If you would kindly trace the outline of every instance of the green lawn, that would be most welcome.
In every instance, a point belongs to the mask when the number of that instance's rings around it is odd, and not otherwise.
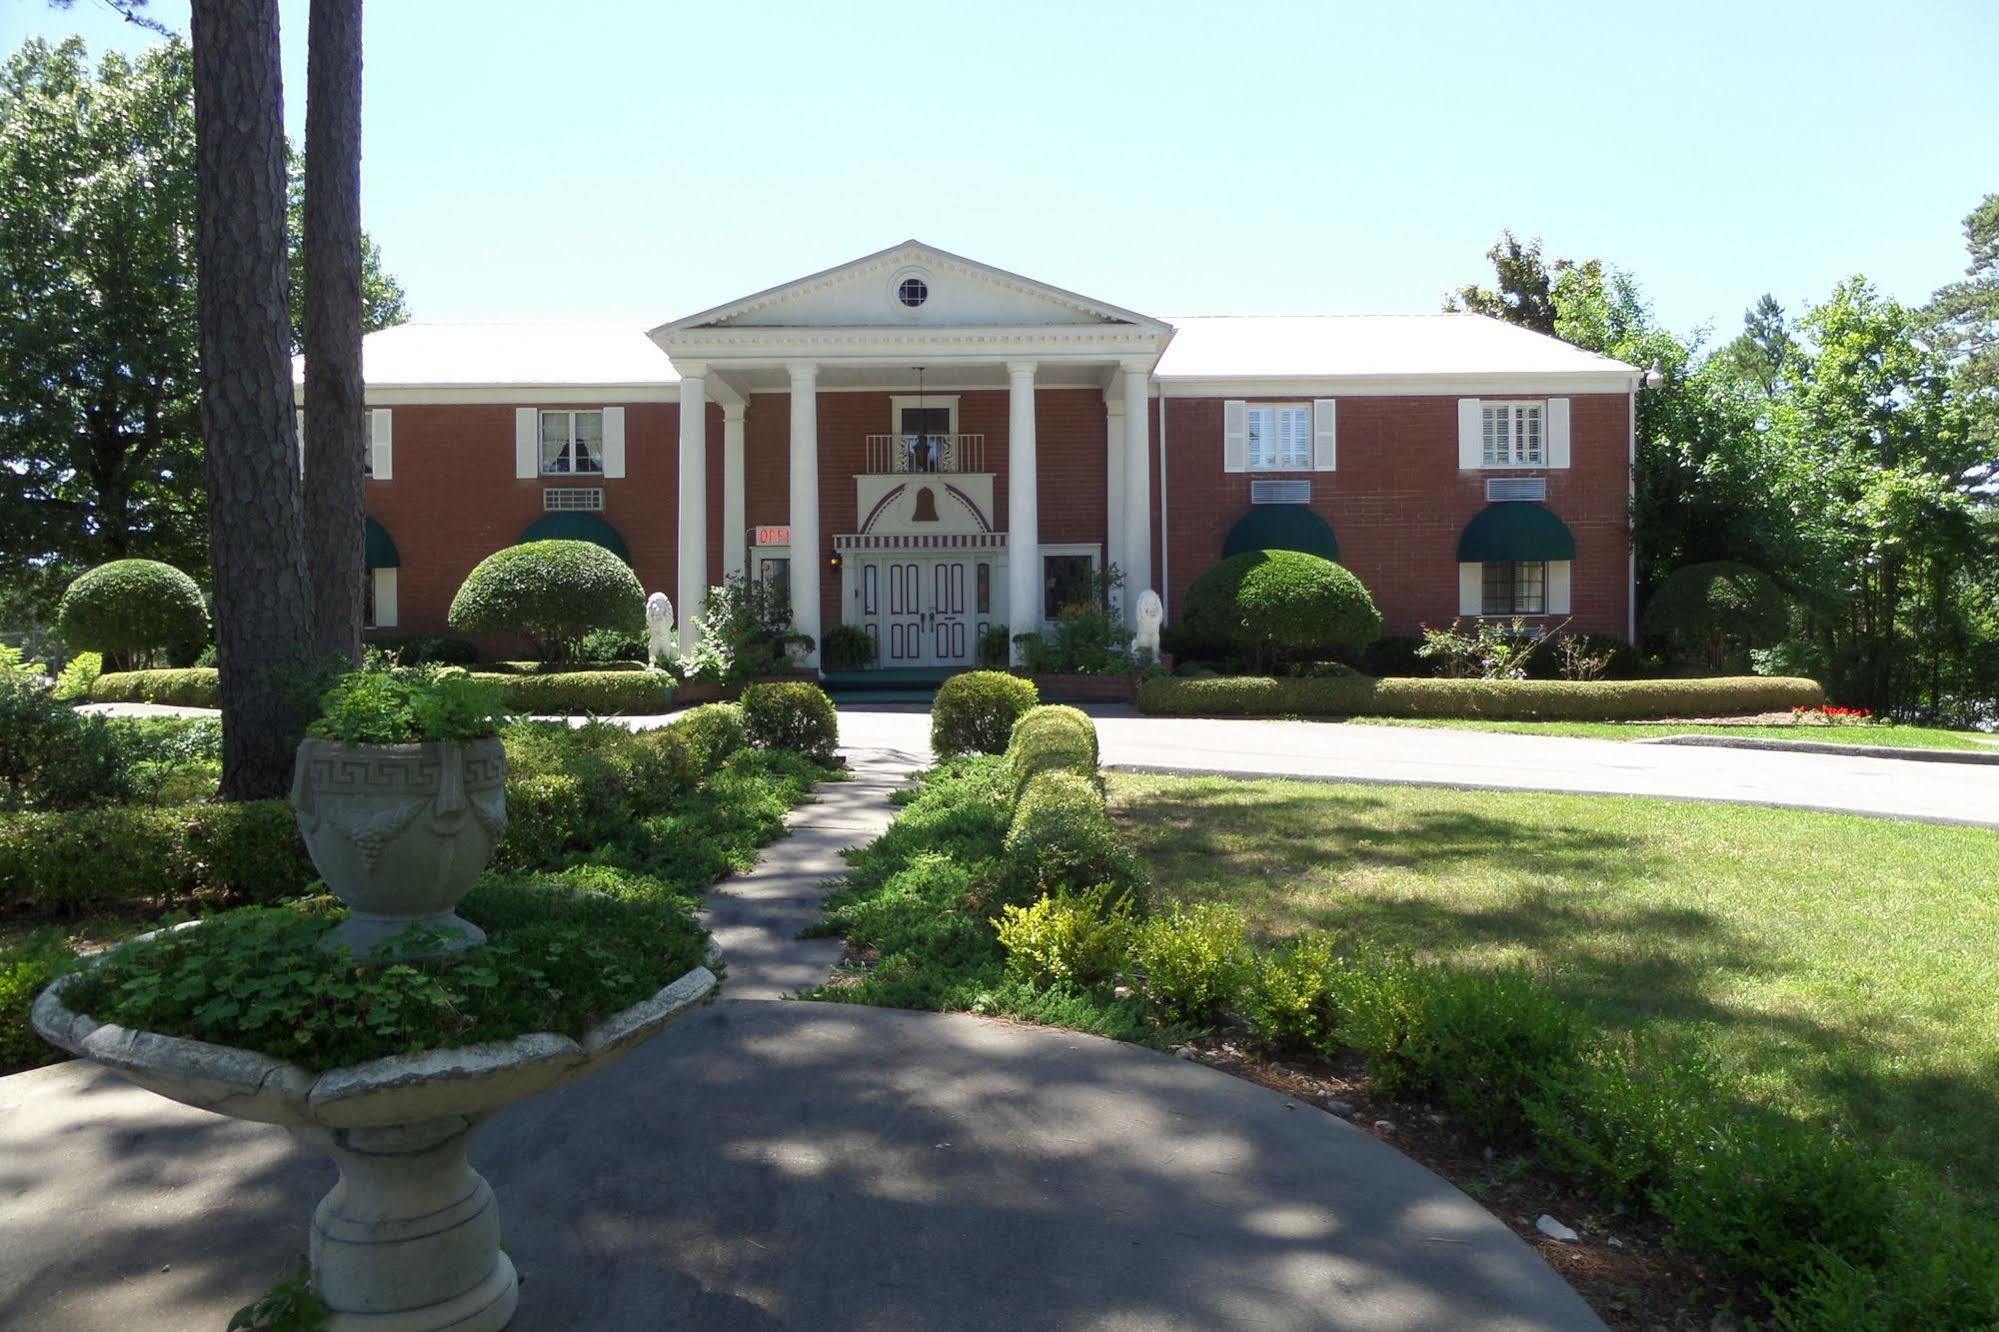
[[[1783,739],[1835,744],[1895,748],[1921,748],[1989,752],[1999,756],[1999,736],[1910,725],[1836,726],[1813,724],[1736,725],[1649,723],[1497,721],[1360,717],[1351,719],[1355,724],[1467,729],[1511,733],[1608,739],[1626,741],[1690,734]]]
[[[1469,963],[1529,962],[1548,968],[1559,987],[1617,1023],[1643,1019],[1710,1029],[1722,1055],[1773,1100],[1845,1124],[1857,1137],[1929,1166],[1989,1198],[1999,1191],[1999,904],[1999,832],[1806,812],[1651,799],[1118,775],[1110,777],[1117,816],[1153,868],[1162,900],[1232,902],[1264,941],[1315,927]]]

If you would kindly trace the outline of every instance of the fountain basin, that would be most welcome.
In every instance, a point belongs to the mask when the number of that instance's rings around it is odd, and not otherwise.
[[[430,1050],[317,1072],[250,1050],[103,1023],[64,1004],[64,994],[84,973],[62,977],[37,998],[31,1022],[44,1039],[167,1098],[231,1117],[282,1126],[333,1156],[341,1178],[314,1211],[310,1246],[314,1289],[331,1309],[334,1332],[486,1332],[506,1326],[518,1301],[518,1279],[500,1244],[498,1206],[489,1184],[466,1162],[466,1147],[481,1121],[508,1104],[566,1084],[611,1064],[716,993],[718,977],[704,964],[589,1029],[579,1038],[539,1031],[502,1042]]]

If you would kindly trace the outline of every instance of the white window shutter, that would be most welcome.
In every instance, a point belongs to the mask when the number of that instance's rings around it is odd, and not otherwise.
[[[1482,465],[1482,417],[1480,400],[1474,398],[1458,400],[1458,465],[1460,469],[1479,469]]]
[[[517,408],[515,414],[515,475],[517,479],[532,479],[538,477],[540,469],[539,448],[539,411],[534,408]]]
[[[1336,471],[1336,401],[1332,399],[1318,399],[1313,402],[1313,470],[1318,471]]]
[[[1459,596],[1458,615],[1463,616],[1480,616],[1483,604],[1483,565],[1476,563],[1460,563],[1459,568]]]
[[[1566,469],[1571,466],[1571,445],[1570,402],[1569,398],[1552,398],[1547,401],[1547,422],[1548,462],[1549,468]]]
[[[1224,472],[1244,472],[1248,470],[1248,409],[1246,400],[1225,400],[1224,405]]]
[[[390,568],[373,570],[375,620],[373,627],[383,629],[396,627],[398,623],[397,593],[398,589],[398,570]]]
[[[626,439],[625,434],[625,409],[621,407],[606,407],[603,411],[602,446],[602,475],[607,478],[621,478],[625,476]]]
[[[303,475],[305,459],[305,414],[302,408],[295,410],[295,428],[301,475]]]
[[[1546,611],[1552,615],[1567,615],[1571,613],[1571,597],[1572,561],[1549,561],[1546,571]]]
[[[376,480],[390,480],[393,474],[392,423],[392,411],[386,408],[377,408],[370,411],[371,435],[371,477]]]

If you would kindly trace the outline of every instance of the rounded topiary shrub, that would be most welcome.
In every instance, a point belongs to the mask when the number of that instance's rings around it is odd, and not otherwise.
[[[524,543],[496,552],[476,566],[456,593],[448,614],[448,624],[456,632],[478,634],[516,634],[533,640],[544,658],[565,658],[593,630],[607,629],[634,635],[643,634],[645,593],[631,568],[609,550],[588,541],[549,540]]]
[[[1669,575],[1653,594],[1644,611],[1642,626],[1647,635],[1667,639],[1681,656],[1720,672],[1750,648],[1768,646],[1782,637],[1789,628],[1790,599],[1772,577],[1755,567],[1735,561],[1716,561],[1685,566]]]
[[[1000,671],[976,671],[953,675],[939,689],[933,704],[931,739],[932,748],[939,758],[968,753],[999,754],[1007,749],[1016,720],[1039,702],[1038,689],[1031,681]]]
[[[1293,550],[1249,551],[1222,561],[1193,581],[1182,603],[1182,620],[1191,634],[1228,642],[1262,670],[1286,660],[1352,659],[1378,636],[1382,619],[1364,584],[1341,564]]]
[[[131,559],[111,562],[87,571],[72,582],[62,598],[58,612],[58,629],[69,648],[103,653],[111,669],[149,663],[155,654],[181,652],[192,656],[208,638],[209,617],[198,585],[183,571],[155,560]]]
[[[1015,726],[1006,752],[1016,801],[1033,779],[1045,772],[1058,771],[1096,780],[1099,760],[1098,736],[1092,720],[1077,708],[1060,705],[1041,705],[1026,711]]]
[[[838,740],[837,713],[829,697],[816,685],[801,681],[752,684],[744,688],[740,703],[742,718],[749,743],[757,748],[797,752],[823,762],[831,760]]]

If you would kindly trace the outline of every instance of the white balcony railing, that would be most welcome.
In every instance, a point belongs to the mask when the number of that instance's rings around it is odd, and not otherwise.
[[[866,471],[875,475],[914,473],[978,473],[986,471],[983,434],[878,434],[867,436]]]

